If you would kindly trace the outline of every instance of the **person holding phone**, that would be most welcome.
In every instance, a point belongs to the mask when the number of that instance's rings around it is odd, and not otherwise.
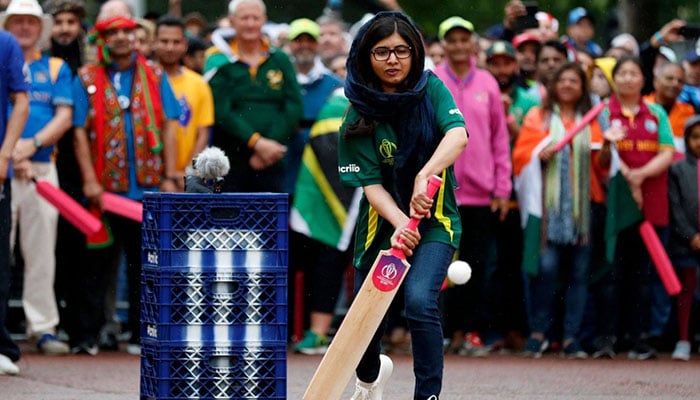
[[[527,15],[527,10],[525,4],[520,0],[511,0],[506,5],[504,9],[504,17],[503,22],[489,27],[484,35],[487,37],[511,42],[515,36],[519,32],[516,27],[518,19]]]
[[[685,72],[685,83],[678,99],[683,102],[691,104],[694,108],[696,114],[700,112],[700,48],[695,48],[686,52],[683,58],[682,65]]]

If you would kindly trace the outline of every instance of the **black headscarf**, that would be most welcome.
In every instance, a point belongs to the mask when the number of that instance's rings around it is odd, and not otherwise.
[[[403,19],[415,31],[416,37],[420,37],[420,33],[413,22],[404,14],[397,12],[381,12],[361,27],[352,44],[348,59],[345,86],[345,93],[353,107],[365,120],[372,120],[382,123],[390,123],[397,134],[397,151],[394,157],[394,165],[392,173],[392,187],[384,187],[391,193],[404,212],[408,213],[415,177],[434,152],[442,138],[436,123],[435,112],[427,92],[427,84],[432,72],[424,71],[413,85],[409,84],[407,89],[393,93],[387,93],[373,88],[366,81],[368,77],[361,76],[358,63],[369,62],[369,54],[359,54],[359,45],[368,28],[379,19],[386,18]],[[420,59],[413,67],[418,64],[422,70],[424,59]],[[422,47],[418,54],[424,54]],[[413,46],[422,46],[422,43],[418,43]]]

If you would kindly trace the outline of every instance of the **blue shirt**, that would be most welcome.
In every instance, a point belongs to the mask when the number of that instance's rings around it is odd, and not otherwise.
[[[36,59],[29,64],[30,90],[29,94],[30,106],[29,115],[21,137],[25,139],[32,138],[54,118],[56,105],[73,106],[72,92],[72,73],[67,64],[62,60],[55,58],[53,67],[50,66],[49,56],[44,55]],[[37,162],[49,162],[55,146],[51,145],[40,148],[30,160]]]
[[[129,191],[122,194],[131,199],[141,200],[145,191],[157,191],[157,187],[146,187],[138,185],[135,166],[134,142],[131,110],[131,106],[124,111],[124,116],[127,141],[127,157],[129,165]],[[74,80],[73,86],[74,104],[73,125],[81,128],[85,126],[90,109],[88,94],[79,78]],[[180,115],[180,106],[173,92],[166,75],[163,73],[160,85],[160,92],[163,109],[167,119],[178,119]],[[134,68],[120,71],[108,67],[109,78],[116,91],[118,96],[125,96],[131,100],[131,92]]]
[[[4,31],[0,30],[0,144],[4,141],[8,114],[6,112],[9,106],[9,95],[13,93],[24,92],[29,91],[29,83],[24,68],[25,63],[23,54],[16,39],[10,34]],[[12,177],[12,169],[8,169],[8,178]]]
[[[687,84],[685,84],[682,89],[682,91],[679,96],[677,100],[691,104],[695,109],[696,113],[700,113],[700,86],[694,86]]]

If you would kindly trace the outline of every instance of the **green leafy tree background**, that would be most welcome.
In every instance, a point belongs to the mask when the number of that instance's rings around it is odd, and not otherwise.
[[[569,10],[577,6],[585,6],[596,19],[596,31],[598,39],[603,45],[613,35],[620,32],[630,32],[641,41],[648,39],[658,28],[673,18],[678,17],[694,23],[700,23],[700,3],[696,0],[590,0],[586,1],[564,0],[542,0],[538,2],[540,9],[550,12],[560,21],[560,35],[565,33],[566,17]],[[429,34],[435,34],[439,23],[446,18],[455,15],[461,16],[473,22],[479,32],[483,32],[490,26],[501,21],[507,0],[399,0],[400,6]],[[320,15],[325,5],[325,0],[266,0],[269,19],[276,22],[287,22],[299,17],[315,18]],[[226,14],[228,0],[182,0],[183,15],[196,10],[212,21]],[[343,18],[350,23],[357,21],[365,12],[373,12],[379,10],[379,2],[375,0],[344,0]],[[145,10],[166,13],[168,9],[168,0],[145,0]],[[95,0],[90,0],[90,6],[95,7]]]

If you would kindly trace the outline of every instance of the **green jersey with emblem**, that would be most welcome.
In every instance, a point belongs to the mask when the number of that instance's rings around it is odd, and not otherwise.
[[[341,182],[346,186],[357,187],[380,184],[387,188],[393,187],[393,182],[386,182],[392,175],[394,156],[397,150],[397,134],[389,123],[378,123],[374,135],[344,137],[345,128],[359,119],[359,115],[354,108],[350,107],[341,128],[338,149],[338,168]],[[454,176],[451,166],[442,173],[443,184],[436,196],[430,219],[421,221],[419,228],[422,242],[442,242],[458,248],[461,232],[461,224],[454,192],[455,184]],[[382,218],[363,196],[361,201],[357,223],[355,242],[354,265],[360,269],[370,269],[379,251],[390,247],[390,238],[395,229],[390,223]],[[464,119],[457,107],[450,92],[439,78],[431,76],[427,84],[427,94],[435,111],[436,125],[439,131],[443,135],[452,128],[465,126]]]

